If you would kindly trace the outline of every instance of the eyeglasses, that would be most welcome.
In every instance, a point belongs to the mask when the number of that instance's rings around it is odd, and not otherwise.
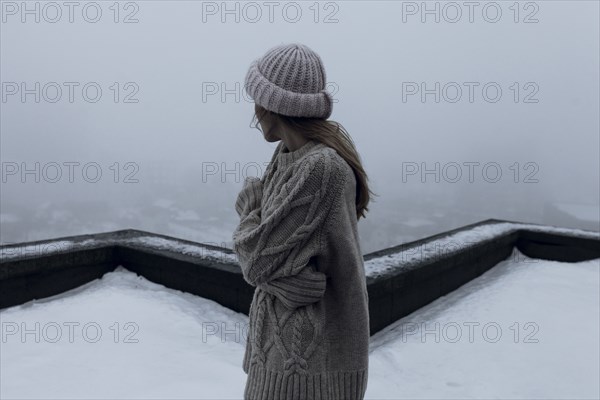
[[[254,129],[255,128],[260,130],[259,126],[258,125],[258,120],[256,116],[257,115],[254,115],[251,121],[249,126]]]
[[[262,115],[260,119],[257,118],[256,113],[255,113],[251,121],[250,126],[251,128],[255,128],[262,132],[262,130],[259,123],[262,118]]]

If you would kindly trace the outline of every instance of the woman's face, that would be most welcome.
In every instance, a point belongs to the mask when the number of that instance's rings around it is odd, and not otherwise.
[[[279,141],[280,139],[275,133],[274,125],[270,119],[270,115],[264,112],[267,111],[259,105],[255,104],[255,113],[259,122],[260,127],[262,131],[264,137],[266,141],[271,142]]]

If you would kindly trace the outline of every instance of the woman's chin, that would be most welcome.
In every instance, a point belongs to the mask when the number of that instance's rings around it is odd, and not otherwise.
[[[280,140],[282,140],[278,137],[276,137],[271,135],[267,135],[263,134],[264,139],[268,142],[273,143],[271,142],[276,142]]]

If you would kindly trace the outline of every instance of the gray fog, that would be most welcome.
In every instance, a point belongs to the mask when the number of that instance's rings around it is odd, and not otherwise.
[[[327,74],[327,88],[336,100],[330,119],[341,123],[354,140],[374,193],[366,218],[358,222],[363,254],[490,218],[598,230],[600,222],[599,31],[599,3],[594,1],[484,2],[403,2],[381,1],[300,2],[109,1],[62,3],[2,1],[0,148],[2,178],[0,196],[0,243],[9,243],[133,228],[231,248],[231,233],[239,221],[233,205],[245,176],[261,176],[277,144],[265,142],[261,132],[249,126],[255,106],[242,87],[249,64],[277,44],[295,42],[306,44],[321,55]]]

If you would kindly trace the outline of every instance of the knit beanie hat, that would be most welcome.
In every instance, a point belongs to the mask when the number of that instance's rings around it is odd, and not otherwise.
[[[325,70],[319,55],[305,45],[298,43],[292,43],[275,46],[268,50],[263,57],[252,62],[245,79],[245,90],[255,103],[270,111],[280,114],[293,117],[307,117],[327,119],[331,115],[333,104],[333,99],[330,93],[325,90],[326,80]]]

